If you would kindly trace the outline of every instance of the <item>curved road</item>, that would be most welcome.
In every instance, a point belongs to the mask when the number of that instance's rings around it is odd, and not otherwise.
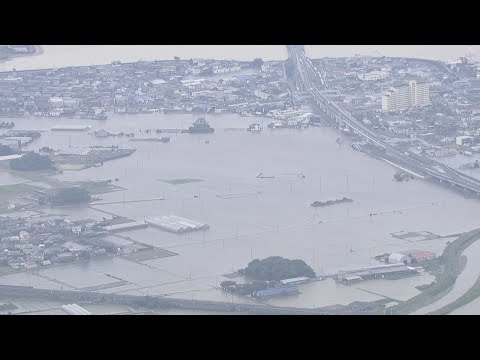
[[[452,289],[443,297],[437,301],[427,306],[410,313],[410,315],[424,315],[437,310],[451,303],[459,298],[467,292],[475,283],[480,276],[480,267],[476,260],[480,258],[480,241],[476,241],[465,250],[462,255],[467,257],[467,262],[465,267],[458,277]]]

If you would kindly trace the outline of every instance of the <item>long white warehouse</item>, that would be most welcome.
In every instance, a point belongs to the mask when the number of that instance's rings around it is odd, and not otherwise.
[[[209,229],[209,225],[196,221],[180,217],[178,216],[173,215],[169,216],[164,216],[160,218],[150,218],[145,221],[150,225],[161,229],[167,231],[176,233],[180,233],[199,230],[205,230]]]
[[[72,315],[91,315],[93,314],[76,304],[71,304],[67,305],[63,305],[62,308],[67,314]]]

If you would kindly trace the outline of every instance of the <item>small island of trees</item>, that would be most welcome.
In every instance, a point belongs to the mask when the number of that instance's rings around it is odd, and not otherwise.
[[[245,269],[239,270],[239,273],[255,281],[248,283],[239,284],[232,280],[223,281],[220,285],[223,290],[239,295],[246,296],[254,296],[257,292],[271,288],[284,286],[280,280],[284,280],[293,278],[302,277],[315,278],[316,275],[313,269],[302,260],[291,260],[276,256],[261,260],[257,259],[251,261]]]
[[[353,202],[353,200],[345,197],[341,198],[343,199],[330,200],[323,202],[319,201],[315,201],[310,205],[313,207],[324,207],[339,204],[344,203],[348,203]]]
[[[46,170],[53,169],[53,163],[48,156],[44,156],[34,152],[29,152],[22,157],[17,159],[10,160],[10,167],[12,170],[23,171],[31,171]]]
[[[262,260],[256,259],[250,262],[246,268],[239,272],[250,278],[261,281],[277,281],[285,279],[300,277],[307,277],[312,278],[316,276],[314,270],[302,260],[291,260],[276,256],[274,257],[270,257]]]

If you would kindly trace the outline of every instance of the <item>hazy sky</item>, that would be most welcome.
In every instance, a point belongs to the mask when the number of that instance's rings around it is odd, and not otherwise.
[[[175,56],[182,58],[205,58],[251,60],[257,57],[261,57],[265,60],[278,60],[285,59],[287,55],[285,46],[277,45],[43,45],[44,54],[33,57],[24,57],[0,63],[0,71],[11,71],[14,67],[18,70],[99,64],[105,64],[117,60],[127,62],[132,62],[140,60],[171,59]],[[468,49],[469,45],[317,45],[307,45],[307,54],[312,58],[362,55],[385,56],[415,57],[448,60],[464,56]],[[480,54],[480,45],[475,45],[471,48]]]

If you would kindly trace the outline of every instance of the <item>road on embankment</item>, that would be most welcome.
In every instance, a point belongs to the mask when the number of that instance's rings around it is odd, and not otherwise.
[[[480,258],[480,241],[476,241],[461,254],[467,258],[467,262],[464,268],[457,278],[451,290],[444,296],[430,305],[424,307],[410,314],[413,315],[424,315],[438,310],[452,303],[464,295],[467,291],[473,287],[480,276],[480,267],[478,261]]]
[[[480,255],[480,229],[476,229],[463,234],[456,240],[448,245],[441,256],[440,261],[444,269],[440,274],[436,275],[436,281],[420,294],[393,308],[395,314],[409,314],[416,315],[429,314],[434,312],[439,313],[448,313],[443,311],[445,307],[449,305],[449,312],[455,308],[449,304],[461,304],[458,300],[468,293],[471,300],[476,297],[471,298],[472,292],[480,275],[480,268],[477,264],[476,260]],[[463,260],[466,258],[466,265]]]

